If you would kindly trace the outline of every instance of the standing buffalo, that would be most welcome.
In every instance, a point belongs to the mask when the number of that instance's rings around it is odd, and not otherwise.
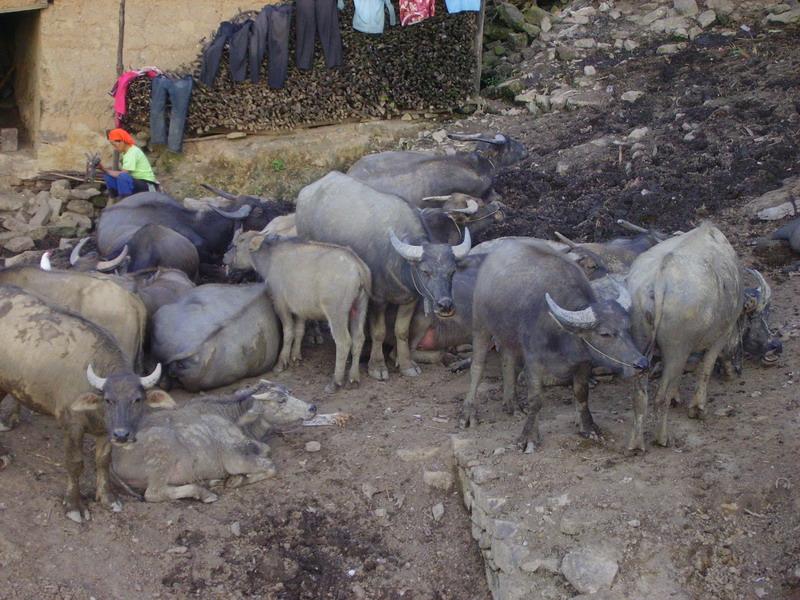
[[[160,377],[160,364],[148,377],[138,377],[131,368],[131,360],[106,330],[77,315],[59,310],[14,286],[0,285],[0,371],[0,392],[11,394],[30,409],[56,418],[65,434],[65,466],[68,476],[65,500],[67,517],[79,523],[90,516],[81,499],[79,482],[83,467],[83,434],[90,434],[96,437],[96,499],[108,508],[117,511],[121,508],[109,487],[110,444],[133,444],[145,402],[157,406],[174,406],[171,396],[160,390],[149,390]]]
[[[444,317],[453,316],[454,308],[451,291],[451,282],[457,263],[467,255],[471,245],[469,231],[465,231],[464,241],[456,246],[432,242],[416,210],[399,197],[379,192],[360,182],[339,172],[333,172],[305,187],[298,196],[296,219],[298,233],[301,238],[349,247],[367,264],[372,275],[370,318],[372,345],[369,366],[369,375],[382,381],[389,378],[382,347],[385,336],[385,309],[388,304],[399,305],[395,327],[398,365],[405,376],[419,375],[420,369],[411,359],[408,341],[409,326],[417,301],[421,296],[427,310]]]
[[[656,443],[668,446],[667,408],[669,400],[678,399],[678,386],[688,358],[693,352],[705,352],[697,377],[697,387],[689,408],[689,417],[697,418],[705,414],[708,382],[718,356],[728,346],[737,346],[741,335],[740,328],[755,327],[749,346],[751,351],[756,351],[756,340],[769,347],[768,329],[763,322],[769,291],[762,286],[748,294],[744,286],[742,273],[735,251],[720,230],[708,222],[690,231],[664,241],[645,252],[635,260],[627,277],[627,284],[633,299],[632,316],[633,334],[639,348],[649,354],[657,347],[663,364],[663,371],[654,402],[657,413]],[[644,451],[643,430],[647,407],[646,379],[637,380],[634,402],[634,420],[628,448]],[[759,328],[767,329],[767,335],[759,335]],[[775,342],[772,351],[780,351]]]
[[[448,134],[451,139],[473,141],[479,143],[476,151],[442,155],[426,152],[398,151],[383,152],[366,156],[357,161],[348,171],[348,175],[365,183],[377,191],[398,196],[416,206],[421,206],[423,199],[433,196],[442,196],[458,192],[482,198],[489,196],[497,169],[516,163],[527,156],[527,151],[520,143],[504,135],[476,134]]]
[[[461,426],[476,424],[475,398],[483,372],[487,352],[493,341],[502,357],[503,397],[506,410],[514,413],[516,366],[520,358],[524,364],[528,382],[528,418],[520,438],[520,444],[530,452],[540,439],[538,418],[543,386],[546,380],[572,380],[580,433],[585,436],[600,434],[588,407],[588,384],[592,365],[599,365],[628,377],[648,367],[648,361],[636,348],[629,333],[630,323],[627,311],[630,306],[630,295],[621,284],[616,300],[598,299],[583,271],[576,264],[544,245],[509,243],[488,255],[478,273],[473,300],[473,357],[470,372],[470,388],[465,400]]]
[[[175,378],[186,390],[197,391],[219,387],[247,377],[261,374],[271,369],[275,363],[280,345],[280,329],[274,310],[262,284],[232,285],[209,284],[199,286],[183,295],[177,302],[163,306],[153,316],[151,348],[153,355],[164,363],[169,376]]]
[[[276,470],[268,455],[269,447],[261,439],[274,425],[285,425],[314,417],[317,408],[291,395],[285,387],[262,379],[258,384],[223,396],[198,397],[171,411],[151,411],[145,414],[139,425],[138,442],[114,452],[113,461],[114,473],[135,490],[143,490],[145,501],[155,502],[191,497],[207,503],[217,500],[217,495],[197,483],[212,480],[225,480],[226,487],[235,487],[244,483],[252,483],[274,476]]]

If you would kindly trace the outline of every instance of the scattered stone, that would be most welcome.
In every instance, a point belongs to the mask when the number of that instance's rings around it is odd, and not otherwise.
[[[17,195],[11,196],[0,195],[0,211],[9,212],[14,212],[24,209],[25,201],[23,197]]]
[[[398,449],[396,452],[398,458],[404,462],[411,462],[422,461],[431,459],[437,455],[439,451],[439,447],[419,447],[421,448],[407,449]]]
[[[498,478],[500,476],[493,470],[484,466],[476,466],[471,469],[470,472],[471,479],[479,485]]]
[[[663,19],[661,19],[651,24],[649,28],[652,31],[659,33],[672,33],[680,29],[688,29],[690,26],[690,22],[684,17],[679,16],[677,17],[670,17]]]
[[[531,3],[523,12],[525,18],[528,22],[541,27],[542,31],[549,31],[551,28],[551,15],[545,10],[539,7],[534,3]]]
[[[636,528],[640,527],[641,523],[638,519],[632,519],[627,522],[627,524],[631,527]]]
[[[781,4],[776,4],[767,8],[768,12],[778,14],[791,10],[791,8],[788,4],[784,3],[779,3]]]
[[[713,24],[716,20],[716,13],[712,10],[708,10],[698,15],[696,19],[699,26],[704,29],[708,27]]]
[[[526,21],[525,15],[514,5],[506,2],[501,2],[496,7],[496,14],[499,19],[509,27],[518,31],[524,31],[523,26]]]
[[[444,514],[445,510],[443,504],[444,503],[436,503],[432,508],[432,514],[435,522],[439,522],[442,518]]]
[[[643,26],[648,26],[654,22],[665,17],[667,14],[667,9],[663,7],[660,7],[639,18],[639,23]]]
[[[642,128],[637,128],[630,132],[628,136],[628,141],[640,141],[646,138],[650,131],[648,127],[640,127]]]
[[[30,236],[26,235],[13,238],[7,241],[3,244],[4,248],[13,253],[18,253],[33,249],[35,246],[34,240]]]
[[[387,509],[383,508],[378,508],[374,510],[374,515],[379,518],[385,518],[389,515]]]
[[[693,16],[699,14],[699,9],[695,0],[674,0],[674,8],[677,13],[684,16]]]
[[[310,441],[305,444],[305,449],[306,451],[311,453],[318,452],[321,450],[321,446],[320,442],[316,441]]]
[[[229,133],[226,135],[226,139],[233,140],[237,139],[241,139],[247,137],[247,133],[243,132],[240,132],[236,131],[238,132],[233,132]]]
[[[402,115],[400,120],[405,121],[409,121],[413,120],[413,116],[409,113],[405,113]]]
[[[633,90],[625,92],[621,95],[621,99],[626,102],[633,103],[637,102],[641,98],[644,96],[644,92],[640,91]]]
[[[800,8],[796,8],[779,14],[771,13],[765,18],[768,23],[776,23],[785,24],[800,23]]]
[[[368,500],[371,500],[372,498],[378,491],[377,487],[372,484],[368,482],[366,482],[361,485],[362,492]]]
[[[447,140],[447,134],[446,130],[441,129],[434,132],[431,136],[433,140],[437,143],[442,143]]]
[[[556,54],[559,60],[566,61],[575,60],[578,56],[578,52],[574,47],[565,45],[558,45],[556,48]]]
[[[549,558],[540,558],[530,559],[522,563],[520,567],[524,572],[534,573],[540,570],[548,572],[552,574],[559,574],[559,563],[558,559],[554,557]]]
[[[67,210],[78,214],[87,216],[91,217],[94,212],[94,205],[90,202],[86,200],[75,199],[68,202],[67,206]]]
[[[230,529],[232,534],[238,538],[241,534],[241,530],[240,523],[237,521],[230,525]]]
[[[589,77],[596,75],[597,72],[595,67],[590,65],[586,65],[584,68],[584,74]]]
[[[576,588],[579,592],[591,594],[595,593],[602,589],[610,588],[618,571],[617,561],[608,556],[605,552],[586,548],[572,551],[565,556],[561,565],[561,572],[571,585]]]
[[[176,547],[169,548],[166,552],[166,553],[179,555],[180,554],[184,554],[188,551],[188,547],[184,546],[174,546]]]
[[[733,0],[706,0],[705,3],[708,9],[716,10],[717,14],[727,15],[731,13],[736,9],[732,1]]]
[[[627,51],[632,51],[639,47],[639,44],[635,41],[630,39],[626,39],[623,44],[623,48]]]
[[[57,180],[52,182],[50,189],[50,195],[54,198],[64,201],[68,200],[69,198],[71,188],[68,180],[62,180]]]
[[[574,44],[576,48],[583,48],[585,49],[594,48],[598,45],[594,38],[581,38],[575,40]]]
[[[46,226],[49,221],[52,214],[52,208],[46,198],[40,196],[42,195],[37,195],[38,208],[29,221],[29,225],[36,227]]]
[[[658,47],[655,54],[662,55],[671,55],[676,54],[686,48],[687,44],[682,42],[683,43],[666,44]]]
[[[431,471],[425,470],[423,474],[423,482],[428,486],[445,491],[449,491],[452,487],[454,482],[452,474],[445,471]]]
[[[599,516],[594,512],[575,510],[566,510],[560,520],[559,529],[563,534],[573,536],[578,535],[598,522]]]
[[[506,448],[504,447],[498,447],[493,450],[493,455],[496,456],[502,455],[506,453]]]

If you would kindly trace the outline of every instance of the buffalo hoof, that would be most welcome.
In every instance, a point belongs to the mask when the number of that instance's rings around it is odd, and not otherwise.
[[[420,375],[422,371],[420,367],[415,363],[413,361],[409,367],[401,370],[402,375],[409,377],[416,377]]]
[[[218,496],[211,492],[209,492],[200,499],[204,503],[212,503],[217,501],[218,500]]]
[[[324,389],[325,393],[331,394],[337,392],[342,386],[342,384],[337,383],[333,381],[331,381],[326,385]]]
[[[601,430],[596,425],[589,430],[579,431],[579,435],[583,438],[599,442],[602,441],[603,437]]]
[[[479,423],[476,412],[475,411],[471,411],[465,414],[460,418],[459,423],[460,428],[464,429],[477,426]]]
[[[91,516],[88,510],[81,504],[76,507],[68,509],[65,514],[67,518],[79,524],[87,521],[91,520]]]
[[[389,379],[388,367],[384,364],[380,365],[370,365],[368,369],[369,376],[377,380],[381,381],[385,381]]]
[[[4,469],[11,463],[11,459],[10,455],[5,453],[0,449],[0,471]]]
[[[665,435],[663,436],[657,435],[655,441],[654,439],[654,444],[663,447],[668,447],[672,445],[672,441],[669,435]]]
[[[695,405],[691,405],[688,409],[688,417],[692,419],[704,419],[706,415],[706,411],[705,407],[700,407]]]
[[[348,389],[358,389],[360,385],[360,380],[358,379],[353,379],[348,382]]]
[[[521,448],[522,449],[524,454],[533,454],[535,451],[535,445],[532,441],[528,441],[523,444],[520,444]]]

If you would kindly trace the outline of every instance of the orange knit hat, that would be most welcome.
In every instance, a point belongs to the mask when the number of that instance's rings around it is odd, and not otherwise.
[[[110,131],[108,135],[109,141],[121,141],[131,146],[135,146],[135,142],[132,136],[128,132],[121,128],[117,128]]]

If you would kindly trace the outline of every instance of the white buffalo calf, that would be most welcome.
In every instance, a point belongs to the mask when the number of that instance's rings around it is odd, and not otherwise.
[[[312,418],[316,413],[316,407],[291,395],[284,386],[263,380],[257,384],[228,395],[196,398],[174,410],[149,412],[141,419],[136,444],[114,450],[112,471],[133,490],[144,490],[145,501],[154,502],[192,498],[208,503],[216,500],[218,496],[197,482],[226,480],[226,486],[232,487],[273,477],[277,471],[268,455],[270,447],[261,441],[272,426],[289,424]]]

